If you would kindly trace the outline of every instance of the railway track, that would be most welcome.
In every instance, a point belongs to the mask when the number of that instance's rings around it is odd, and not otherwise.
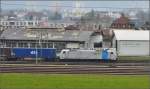
[[[128,65],[128,66],[132,65],[133,67],[133,65],[142,66],[140,65],[145,66],[149,66],[150,65],[150,61],[129,61],[131,62],[127,61],[123,61],[109,62],[111,61],[106,62],[100,61],[96,61],[90,62],[90,61],[76,62],[71,62],[73,61],[67,62],[62,62],[64,61],[58,62],[52,62],[38,61],[38,64],[45,65],[63,65],[67,64],[72,65],[108,65],[112,64],[117,66],[118,65]],[[35,61],[0,61],[0,64],[35,64]]]
[[[146,74],[150,74],[150,71],[149,66],[128,66],[124,65],[120,66],[113,66],[115,67],[104,65],[0,65],[0,73],[41,73],[58,74],[127,74],[125,75],[130,74],[138,75],[142,74],[142,75]]]

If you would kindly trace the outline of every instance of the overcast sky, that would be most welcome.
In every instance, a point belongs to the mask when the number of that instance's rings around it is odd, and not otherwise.
[[[15,1],[2,1],[1,4],[2,9],[15,9],[30,8],[35,8],[39,10],[44,9],[56,9],[53,7],[48,7],[51,6],[55,6],[56,4],[56,2],[59,7],[59,9],[63,10],[66,9],[64,10],[69,10],[74,9],[72,8],[76,6],[75,5],[76,1],[17,1],[13,0]],[[147,8],[148,10],[149,6],[149,2],[144,0],[142,1],[143,0],[139,1],[133,0],[131,1],[81,1],[77,2],[81,4],[79,5],[82,7],[92,7],[90,8],[84,8],[84,10],[89,10],[94,9],[98,10],[107,9],[107,10],[109,9],[113,10],[111,9],[124,8]],[[62,7],[64,6],[74,6],[72,7]],[[103,7],[101,8],[93,8],[95,7]],[[106,7],[113,7],[111,8],[104,8]]]

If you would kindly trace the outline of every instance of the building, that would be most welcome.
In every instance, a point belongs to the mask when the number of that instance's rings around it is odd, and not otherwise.
[[[150,29],[150,22],[144,22],[146,23],[142,25],[141,28],[141,29],[145,30]]]
[[[119,56],[146,56],[150,55],[150,33],[149,31],[137,30],[122,30],[124,29],[118,30],[114,29],[113,32],[114,32],[114,36],[112,42],[113,45],[112,46],[116,48]]]
[[[123,13],[121,16],[121,17],[113,21],[113,22],[110,27],[110,28],[117,29],[133,29],[135,26],[135,24],[131,22],[129,18],[125,16],[124,15]]]
[[[35,48],[39,47],[44,48],[56,48],[57,50],[57,52],[59,52],[63,49],[67,48],[71,49],[88,48],[86,49],[90,48],[99,47],[97,46],[93,46],[95,45],[102,42],[102,37],[99,32],[90,31],[72,30],[65,30],[62,28],[41,28],[37,27],[39,28],[30,28],[26,29],[22,28],[14,29],[10,29],[3,31],[2,35],[1,33],[0,43],[2,44],[1,47],[1,48],[3,47],[8,48],[12,48],[17,47],[22,48],[26,47],[27,48]]]
[[[71,20],[67,20],[63,19],[61,20],[52,20],[48,22],[48,26],[54,28],[62,28],[72,25],[76,25],[75,21]]]
[[[29,26],[33,27],[37,26],[41,23],[38,21],[34,21],[20,20],[1,20],[0,22],[0,26],[1,25],[3,29],[11,28],[15,28],[26,27],[31,27]]]
[[[111,48],[112,47],[112,43],[111,40],[112,42],[113,33],[111,29],[102,29],[101,32],[102,30],[103,42],[103,48]]]
[[[48,18],[47,14],[45,14],[42,12],[36,12],[33,11],[29,12],[24,15],[24,19],[27,20],[39,20],[37,21],[44,20],[48,20]]]
[[[64,9],[63,14],[64,12],[63,17],[70,17],[75,19],[82,18],[80,17],[86,14],[86,10],[85,10],[81,7],[84,7],[83,3],[81,3],[81,2],[77,0],[76,2],[75,0],[74,7],[73,6],[72,10]]]
[[[46,27],[57,28],[61,28],[66,27],[70,25],[75,25],[76,24],[75,21],[61,20],[46,21],[41,21],[43,20],[39,21],[41,20],[2,20],[0,21],[0,25],[3,29],[12,28],[17,28],[26,27],[24,28],[31,27],[37,27],[41,26]]]

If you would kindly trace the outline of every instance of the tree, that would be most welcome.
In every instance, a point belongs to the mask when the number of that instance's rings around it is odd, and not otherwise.
[[[49,20],[61,20],[62,18],[62,14],[58,12],[53,12],[55,13],[51,13],[49,17]]]
[[[91,20],[89,21],[93,20],[91,21],[95,20],[96,16],[95,18],[95,11],[93,9],[84,16],[85,20]]]
[[[141,10],[137,12],[136,17],[140,19],[141,21],[146,22],[148,21],[149,17],[148,12],[143,12],[145,11]]]

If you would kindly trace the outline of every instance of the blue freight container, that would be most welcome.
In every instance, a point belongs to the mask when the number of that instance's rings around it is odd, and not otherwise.
[[[39,58],[52,59],[56,58],[56,49],[54,48],[12,48],[12,53],[14,57],[21,58],[37,58],[35,57]]]

